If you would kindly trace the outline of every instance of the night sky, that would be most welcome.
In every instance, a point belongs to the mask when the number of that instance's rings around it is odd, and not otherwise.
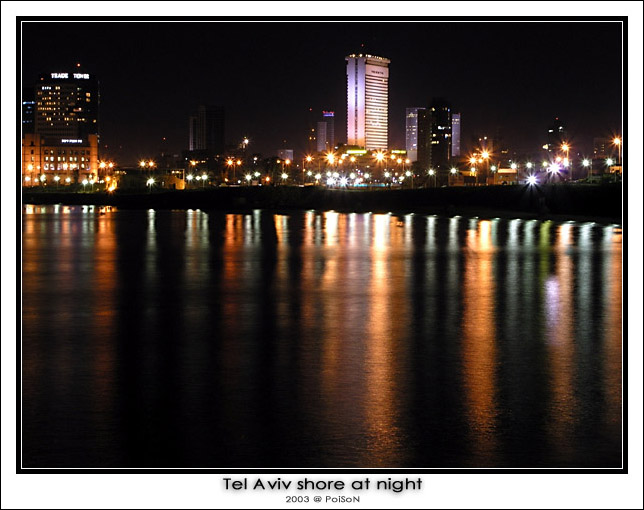
[[[99,76],[101,100],[101,146],[122,165],[134,164],[140,157],[153,157],[161,151],[178,152],[188,147],[188,116],[201,103],[223,105],[226,112],[226,143],[238,143],[245,134],[252,141],[249,150],[270,156],[280,148],[294,148],[300,157],[305,146],[308,109],[336,111],[336,139],[346,140],[346,112],[345,55],[361,51],[390,58],[390,148],[404,147],[405,107],[427,105],[433,96],[445,97],[462,116],[462,146],[469,149],[471,136],[501,134],[509,147],[519,152],[535,152],[545,141],[545,132],[556,116],[564,121],[575,150],[589,155],[593,137],[620,133],[622,90],[621,24],[617,22],[359,22],[355,21],[335,22],[25,22],[22,26],[22,85],[33,86],[39,73],[70,70],[79,61],[83,70]]]

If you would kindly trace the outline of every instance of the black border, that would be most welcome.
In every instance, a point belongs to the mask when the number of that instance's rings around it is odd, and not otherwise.
[[[628,245],[628,197],[627,190],[628,172],[623,172],[622,191],[622,352],[622,468],[431,468],[288,468],[156,468],[21,468],[21,404],[22,316],[22,193],[21,170],[22,147],[21,136],[22,124],[21,120],[22,112],[20,97],[22,93],[21,50],[21,23],[27,22],[235,22],[409,22],[622,22],[622,129],[622,165],[628,167],[628,16],[467,16],[461,17],[449,16],[423,17],[399,16],[281,16],[203,16],[42,16],[16,16],[16,145],[17,176],[16,195],[17,216],[16,224],[17,241],[16,246],[16,281],[21,283],[16,288],[17,316],[16,355],[16,474],[262,474],[266,473],[291,474],[305,473],[324,474],[390,474],[394,473],[427,474],[628,474],[628,337],[627,333],[628,317],[628,265],[627,261]]]

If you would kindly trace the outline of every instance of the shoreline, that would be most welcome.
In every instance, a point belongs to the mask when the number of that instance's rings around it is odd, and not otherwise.
[[[115,193],[97,192],[91,193],[42,190],[22,190],[22,204],[45,205],[61,204],[74,205],[114,206],[123,209],[196,209],[235,213],[258,209],[278,211],[308,210],[365,213],[381,213],[478,216],[486,218],[505,217],[561,221],[594,221],[600,223],[622,223],[622,185],[574,185],[558,184],[535,187],[521,186],[506,186],[471,188],[462,187],[383,190],[349,190],[308,187],[236,187],[199,190],[142,192],[119,190]]]

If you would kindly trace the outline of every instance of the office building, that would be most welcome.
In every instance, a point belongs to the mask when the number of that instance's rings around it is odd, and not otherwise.
[[[82,72],[53,72],[40,75],[35,88],[35,127],[34,132],[46,138],[49,144],[56,144],[63,140],[85,140],[89,134],[98,135],[98,109],[99,105],[98,82],[92,75]]]
[[[560,151],[563,143],[567,141],[567,136],[565,128],[561,120],[557,117],[554,121],[553,125],[548,128],[547,137],[547,143],[542,147],[550,153]]]
[[[614,146],[612,143],[612,141],[607,138],[601,137],[594,137],[593,140],[593,159],[605,159],[613,156],[615,151],[613,150]]]
[[[457,158],[461,156],[461,113],[452,113],[452,145],[451,154],[452,158]]]
[[[99,128],[98,118],[99,100],[98,82],[94,76],[75,68],[74,72],[56,72],[46,73],[39,76],[32,93],[27,89],[23,90],[22,119],[23,126],[22,147],[22,184],[28,186],[51,184],[62,185],[79,182],[83,179],[98,178],[99,172],[98,162]]]
[[[306,147],[307,153],[311,154],[317,150],[317,118],[314,112],[314,108],[309,108],[307,114],[307,126]]]
[[[432,169],[436,171],[439,184],[446,182],[451,161],[452,143],[452,122],[451,105],[443,99],[434,99],[430,107],[418,110],[418,162],[422,171],[426,172]]]
[[[45,137],[36,133],[26,133],[22,139],[22,181],[24,186],[53,185],[65,185],[73,183],[78,183],[85,179],[90,180],[99,178],[98,156],[98,135],[90,134],[82,139],[64,139],[59,144],[53,137]]]
[[[346,57],[347,93],[347,144],[360,146],[368,150],[388,149],[388,97],[389,59],[365,54],[353,54]]]
[[[189,151],[203,151],[208,157],[223,155],[225,148],[225,122],[224,111],[222,107],[205,105],[200,105],[196,113],[189,118]]]
[[[292,162],[293,162],[294,158],[294,150],[292,149],[278,149],[277,152],[278,158],[283,161],[289,160],[287,161]]]
[[[335,136],[334,111],[322,111],[322,119],[317,124],[317,131],[316,135],[317,141],[316,148],[318,152],[324,152],[333,151],[335,146]]]
[[[22,93],[22,134],[33,134],[35,131],[35,117],[36,105],[34,92],[34,88],[24,87]]]
[[[413,162],[417,161],[418,130],[418,111],[423,108],[419,107],[406,108],[405,134],[406,140],[406,149],[408,158]]]

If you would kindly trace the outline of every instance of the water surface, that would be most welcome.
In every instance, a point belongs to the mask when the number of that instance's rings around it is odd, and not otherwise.
[[[621,467],[622,253],[621,228],[611,225],[508,219],[316,212],[226,214],[197,211],[144,211],[109,208],[26,205],[23,217],[22,467],[431,467]]]

